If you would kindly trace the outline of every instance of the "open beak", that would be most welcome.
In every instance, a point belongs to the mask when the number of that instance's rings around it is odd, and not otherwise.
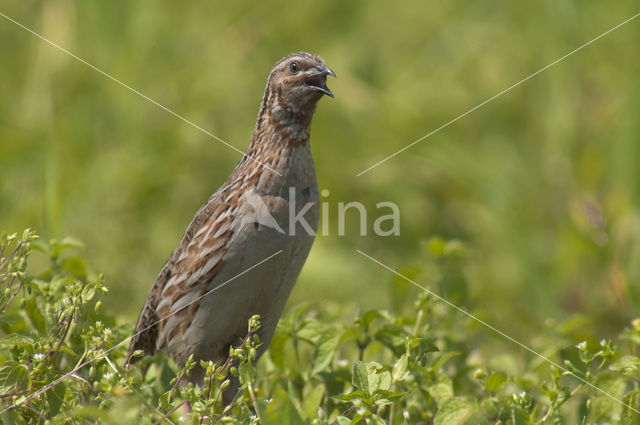
[[[306,85],[315,89],[333,98],[335,96],[327,86],[326,83],[327,76],[331,76],[336,77],[335,73],[330,69],[326,67],[318,72],[312,73],[306,76],[305,81]]]

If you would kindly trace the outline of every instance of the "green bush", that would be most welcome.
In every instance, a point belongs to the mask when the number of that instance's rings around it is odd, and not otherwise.
[[[123,366],[132,324],[121,322],[115,312],[102,312],[101,303],[107,292],[102,275],[95,275],[77,253],[82,244],[70,239],[44,243],[28,230],[21,234],[0,236],[0,422],[7,424],[51,423],[150,424],[170,423],[357,424],[445,424],[640,423],[640,416],[632,409],[640,409],[640,360],[636,355],[640,341],[640,320],[636,320],[613,341],[575,340],[579,318],[563,324],[548,324],[543,335],[534,339],[537,349],[560,368],[496,335],[493,331],[423,292],[415,296],[399,278],[389,283],[394,311],[358,311],[355,306],[330,304],[294,306],[281,320],[268,352],[255,368],[252,363],[259,340],[254,334],[260,318],[252,317],[242,346],[231,350],[229,359],[224,365],[204,364],[208,373],[202,388],[185,383],[193,361],[180,370],[162,354],[140,360],[135,366]],[[427,244],[422,265],[405,269],[408,276],[428,272],[454,281],[466,253],[462,244],[434,239]],[[239,376],[242,387],[232,405],[222,408],[219,392],[226,387],[228,373]],[[488,338],[504,349],[486,350]]]

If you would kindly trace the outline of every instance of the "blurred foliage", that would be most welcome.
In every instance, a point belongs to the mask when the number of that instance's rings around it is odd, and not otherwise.
[[[497,356],[484,356],[479,348],[482,340],[499,337],[470,317],[462,315],[426,293],[403,301],[401,288],[395,287],[397,306],[391,310],[361,310],[353,304],[322,303],[297,305],[281,320],[265,358],[255,367],[256,348],[262,343],[254,333],[260,327],[258,315],[249,320],[247,334],[240,346],[231,348],[225,364],[201,363],[206,372],[203,386],[193,386],[186,379],[195,363],[192,358],[179,370],[162,354],[144,358],[133,366],[123,366],[131,325],[100,305],[107,291],[101,276],[93,276],[77,254],[76,242],[69,240],[39,242],[32,231],[24,231],[23,236],[0,234],[0,424],[145,424],[176,423],[209,424],[218,423],[282,425],[329,424],[539,425],[545,423],[638,424],[640,361],[637,355],[640,344],[640,319],[634,320],[615,341],[576,340],[576,322],[549,327],[540,333],[545,355],[555,366],[525,350],[514,349]],[[454,259],[460,251],[459,243],[433,243],[430,250],[442,260]],[[239,378],[240,390],[228,406],[221,404],[221,393],[229,384],[229,373]],[[49,265],[34,276],[25,271],[33,248]]]
[[[611,338],[638,313],[640,266],[640,92],[639,21],[634,20],[360,177],[356,174],[637,13],[637,2],[584,0],[528,2],[462,1],[409,2],[399,5],[383,1],[147,3],[139,0],[99,2],[25,0],[18,2],[0,1],[0,11],[243,150],[250,137],[266,77],[274,61],[292,51],[305,50],[320,53],[339,77],[329,83],[337,98],[322,100],[313,123],[312,144],[321,189],[329,189],[330,236],[319,236],[292,295],[291,305],[310,300],[359,304],[362,309],[389,309],[418,296],[416,290],[398,279],[390,288],[381,283],[380,268],[353,251],[357,247],[393,267],[404,263],[403,273],[536,347],[546,347],[545,332],[572,322],[577,340]],[[105,274],[111,290],[104,300],[118,319],[133,322],[154,279],[196,210],[228,175],[239,158],[238,154],[3,18],[0,27],[3,58],[0,73],[0,222],[4,228],[33,227],[47,239],[70,235],[87,242],[86,259]],[[402,216],[400,237],[358,236],[355,215],[345,237],[336,236],[337,202],[362,201],[368,208],[372,223],[376,202],[393,201],[400,206]],[[466,252],[445,261],[427,247],[439,239],[462,241]],[[498,356],[512,349],[507,341],[478,339],[477,349]],[[33,268],[47,268],[45,259],[34,258]]]

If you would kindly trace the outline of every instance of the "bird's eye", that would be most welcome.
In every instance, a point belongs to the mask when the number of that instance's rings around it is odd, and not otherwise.
[[[294,61],[290,63],[289,68],[292,73],[294,73],[294,74],[299,72],[299,67],[298,63]]]

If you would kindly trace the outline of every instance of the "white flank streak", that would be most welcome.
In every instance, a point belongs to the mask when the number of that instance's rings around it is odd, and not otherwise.
[[[213,237],[216,238],[218,238],[224,234],[229,228],[229,227],[228,223],[225,222],[224,224],[220,226],[220,227],[216,232]]]

